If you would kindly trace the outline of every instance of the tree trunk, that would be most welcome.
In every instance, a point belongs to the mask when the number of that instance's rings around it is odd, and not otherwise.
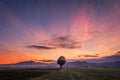
[[[62,69],[62,65],[60,65],[61,70]]]

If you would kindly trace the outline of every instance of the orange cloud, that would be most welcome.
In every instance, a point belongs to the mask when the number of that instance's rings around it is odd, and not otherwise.
[[[52,64],[54,60],[36,60],[35,58],[35,62],[39,62],[47,64]]]

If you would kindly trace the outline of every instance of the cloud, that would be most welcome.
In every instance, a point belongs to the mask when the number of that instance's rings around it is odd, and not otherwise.
[[[120,52],[115,53],[114,55],[103,57],[102,59],[106,61],[120,61]]]
[[[73,36],[67,35],[63,36],[59,35],[53,35],[55,36],[51,36],[53,37],[48,40],[44,40],[42,43],[41,41],[39,46],[39,44],[37,45],[30,45],[26,47],[30,48],[43,49],[52,49],[61,48],[70,49],[74,49],[81,48],[81,44],[82,42],[78,40],[79,41],[73,40],[75,39],[71,37]],[[41,47],[41,45],[42,45],[42,46]],[[51,46],[52,46],[52,47],[51,48]]]
[[[53,62],[55,60],[39,60],[37,61],[48,62]]]
[[[92,62],[111,62],[120,61],[120,52],[118,52],[113,55],[107,56],[100,58],[88,59],[85,61]]]
[[[35,59],[36,62],[41,62],[42,63],[49,64],[54,63],[55,60],[46,60],[42,59],[44,60],[39,60]]]
[[[120,51],[116,52],[118,53],[115,53],[115,55],[120,55]]]
[[[41,49],[55,49],[55,47],[44,46],[34,45],[30,45],[26,47],[30,48]]]
[[[63,36],[54,36],[51,40],[50,42],[53,43],[51,45],[61,48],[66,48],[71,49],[80,48],[81,46],[80,47],[81,41],[76,41],[71,37],[73,36],[67,35]]]
[[[93,55],[78,55],[78,57],[99,57],[99,54],[95,54]]]
[[[84,55],[84,57],[98,57],[98,55]]]

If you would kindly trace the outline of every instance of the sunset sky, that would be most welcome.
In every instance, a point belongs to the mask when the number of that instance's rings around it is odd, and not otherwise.
[[[104,57],[114,55],[116,55],[116,52],[120,51],[120,0],[0,0],[0,64],[5,64],[14,63],[22,61],[34,60],[37,61],[46,61],[57,60],[60,55],[65,56],[67,60],[68,59],[76,60],[85,59],[91,59]]]

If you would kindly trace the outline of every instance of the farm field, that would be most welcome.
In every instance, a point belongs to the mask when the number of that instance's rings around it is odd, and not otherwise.
[[[120,68],[65,68],[60,70],[55,68],[51,69],[47,69],[31,68],[21,68],[23,69],[19,68],[4,68],[0,69],[0,78],[1,78],[0,80],[120,80]]]
[[[47,68],[44,69],[40,68],[0,68],[0,80],[31,80],[32,78],[41,77],[49,74],[57,71],[59,69],[53,68],[54,69],[49,68],[51,69]]]
[[[48,76],[43,78],[44,79],[32,79],[35,80],[120,80],[120,68],[67,68],[63,69],[57,72],[56,74],[52,74]]]

